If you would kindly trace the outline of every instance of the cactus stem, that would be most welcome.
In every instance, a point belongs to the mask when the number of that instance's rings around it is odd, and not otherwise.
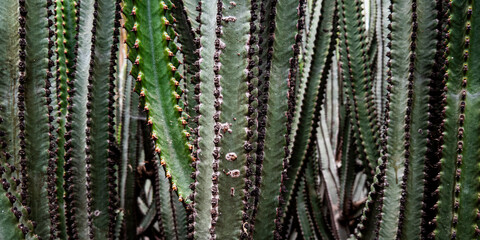
[[[49,48],[48,55],[48,65],[50,66],[47,71],[45,82],[45,95],[48,111],[47,113],[49,121],[49,128],[50,142],[48,150],[48,155],[49,157],[47,171],[47,187],[49,202],[50,224],[51,222],[50,233],[52,238],[59,238],[59,222],[57,209],[59,208],[56,194],[56,190],[57,177],[56,173],[57,167],[57,158],[56,153],[57,147],[56,142],[57,142],[53,124],[54,118],[53,113],[53,109],[50,103],[52,101],[50,97],[51,90],[51,82],[54,78],[53,73],[55,70],[54,57],[54,53],[51,49],[53,48],[54,44],[52,37],[54,36],[54,31],[52,30],[53,24],[53,19],[56,14],[56,9],[52,1],[47,1],[47,7],[46,5],[49,32],[48,39]]]
[[[21,170],[20,168],[21,178],[21,191],[20,195],[22,204],[26,206],[27,200],[27,190],[28,186],[27,171],[26,146],[25,131],[26,126],[25,119],[25,96],[26,74],[26,63],[25,59],[26,53],[26,19],[27,12],[24,0],[19,0],[19,9],[20,13],[19,22],[19,36],[20,34],[19,42],[20,48],[19,52],[20,60],[18,65],[19,67],[19,78],[18,101],[18,106],[19,128],[20,148],[19,153]]]
[[[296,86],[298,66],[298,60],[300,52],[300,48],[302,43],[302,33],[305,27],[305,12],[306,0],[299,0],[298,11],[297,33],[295,36],[295,42],[293,46],[293,58],[290,59],[290,68],[288,72],[288,85],[287,83],[288,91],[287,95],[288,97],[287,120],[286,125],[287,131],[285,135],[286,143],[284,147],[285,154],[283,161],[283,170],[281,176],[280,192],[278,196],[279,205],[277,206],[276,213],[276,228],[273,236],[277,239],[282,239],[283,231],[281,222],[284,215],[283,211],[286,200],[284,195],[286,191],[285,183],[287,180],[287,170],[289,166],[288,160],[290,157],[290,145],[292,125],[296,102]]]
[[[257,128],[257,121],[250,121],[257,117],[256,105],[258,105],[257,100],[258,88],[257,90],[258,79],[254,72],[255,65],[256,63],[254,58],[257,50],[256,24],[257,16],[256,14],[258,6],[257,0],[252,0],[250,14],[251,14],[250,31],[250,37],[248,41],[248,48],[249,50],[247,54],[248,62],[247,67],[248,75],[247,73],[248,101],[248,113],[247,120],[249,127],[247,131],[247,140],[244,148],[247,150],[246,156],[247,160],[246,165],[245,190],[243,214],[242,224],[243,228],[242,234],[241,236],[243,239],[252,238],[253,226],[251,222],[251,212],[253,209],[251,195],[253,189],[253,185],[252,181],[254,177],[255,149],[256,147],[255,140]],[[229,155],[232,161],[236,160],[237,155],[234,153]],[[235,189],[231,187],[231,196],[235,195]],[[227,127],[227,133],[230,128]]]
[[[75,217],[77,208],[74,203],[76,196],[74,189],[74,180],[73,171],[74,173],[72,154],[73,154],[72,137],[72,126],[73,116],[72,112],[73,108],[73,99],[75,96],[75,80],[78,57],[78,51],[79,45],[78,40],[79,36],[80,14],[81,0],[77,0],[74,5],[75,7],[76,33],[74,39],[75,39],[74,54],[75,56],[72,63],[72,67],[70,68],[67,76],[68,92],[67,102],[68,102],[66,119],[65,132],[65,163],[64,170],[65,168],[64,181],[65,197],[66,208],[70,211],[65,211],[67,227],[67,234],[70,239],[78,237],[78,231]]]
[[[219,94],[215,96],[215,113],[214,118],[216,127],[215,132],[214,142],[215,146],[213,153],[214,157],[213,168],[212,180],[213,184],[212,189],[212,198],[211,221],[210,233],[212,239],[216,239],[216,235],[215,228],[217,223],[218,215],[218,200],[219,196],[218,183],[218,179],[220,172],[218,168],[220,160],[220,149],[219,142],[221,141],[220,122],[220,116],[221,112],[220,107],[222,100],[223,96],[222,96],[220,83],[221,77],[219,74],[219,70],[220,66],[219,57],[214,57],[214,67],[213,69],[215,74],[214,81],[215,89]],[[215,33],[216,31],[215,50],[215,56],[219,56],[221,53],[221,36],[222,28],[221,24],[222,16],[222,11],[223,5],[222,0],[217,0],[217,7],[216,26]]]

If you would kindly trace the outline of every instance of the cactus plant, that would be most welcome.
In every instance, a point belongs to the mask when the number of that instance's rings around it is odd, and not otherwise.
[[[263,0],[216,0],[4,0],[0,7],[0,195],[0,239],[472,239],[479,238],[479,142],[478,58],[480,2],[471,0]]]

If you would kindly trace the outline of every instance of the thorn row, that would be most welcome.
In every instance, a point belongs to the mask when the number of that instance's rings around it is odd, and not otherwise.
[[[76,29],[74,53],[74,57],[71,70],[67,75],[68,94],[67,99],[67,112],[64,137],[66,142],[65,145],[65,163],[64,168],[65,172],[64,177],[64,184],[65,194],[64,198],[66,204],[65,208],[69,210],[65,212],[66,217],[67,235],[69,240],[79,239],[79,238],[76,220],[76,215],[77,207],[75,206],[77,197],[74,189],[75,187],[75,170],[73,167],[73,162],[72,155],[74,150],[72,141],[73,101],[76,92],[75,83],[76,71],[78,58],[79,38],[80,14],[81,0],[77,0],[75,5]]]
[[[98,0],[95,0],[93,4],[94,8],[93,16],[94,16],[92,28],[91,49],[90,48],[91,54],[89,68],[88,84],[87,89],[88,89],[87,100],[87,110],[86,114],[87,118],[86,139],[86,150],[85,148],[86,156],[85,162],[86,164],[86,171],[87,175],[86,179],[87,201],[87,209],[88,229],[89,239],[94,239],[95,235],[93,223],[93,219],[94,215],[92,208],[93,204],[93,198],[91,176],[92,167],[91,162],[93,157],[91,153],[92,146],[91,145],[92,140],[91,136],[92,118],[93,84],[93,77],[95,62],[96,36],[97,27],[98,23]]]
[[[110,55],[109,76],[108,113],[108,150],[107,167],[109,175],[108,180],[109,205],[108,209],[109,219],[109,231],[108,237],[114,239],[116,221],[118,205],[117,180],[116,177],[119,156],[118,151],[115,145],[116,144],[115,133],[115,107],[115,85],[116,77],[117,56],[121,23],[121,0],[115,0],[115,10],[114,27],[112,43]]]
[[[191,152],[194,159],[192,166],[194,168],[194,172],[191,176],[193,180],[193,182],[190,187],[193,193],[188,198],[193,202],[187,209],[187,229],[188,233],[187,238],[193,240],[195,236],[195,222],[197,217],[195,196],[197,192],[196,193],[197,175],[199,174],[198,169],[198,161],[200,161],[199,156],[200,151],[199,142],[200,135],[199,130],[199,120],[201,116],[200,109],[200,103],[201,105],[200,96],[201,79],[200,76],[200,66],[201,54],[200,37],[197,37],[194,42],[196,50],[193,54],[197,55],[198,61],[194,63],[198,70],[192,78],[192,82],[189,84],[195,84],[194,91],[196,104],[194,110],[197,114],[197,115],[193,120],[197,127],[192,130],[194,137],[193,143],[195,151]],[[201,20],[202,10],[202,1],[198,1],[198,4],[195,11],[198,11],[198,15],[196,19],[198,23],[198,29],[196,29],[196,33],[201,37],[201,28],[202,24]]]
[[[47,0],[47,7],[46,5],[48,24],[48,44],[49,48],[48,55],[48,67],[45,82],[45,90],[46,106],[48,110],[47,117],[48,117],[49,139],[48,158],[49,156],[47,171],[47,188],[49,204],[50,225],[51,223],[50,232],[50,239],[55,239],[59,238],[60,216],[58,211],[59,207],[58,203],[56,183],[57,183],[57,177],[56,173],[57,169],[57,137],[55,133],[54,121],[55,119],[54,114],[54,110],[51,97],[50,98],[52,86],[50,81],[57,78],[52,74],[56,71],[55,63],[53,59],[58,57],[54,55],[53,49],[55,46],[53,39],[55,32],[52,28],[54,27],[54,22],[56,15],[56,9],[52,0]]]
[[[276,18],[276,8],[277,0],[274,0],[269,3],[261,0],[260,7],[260,19],[258,37],[258,55],[259,56],[258,66],[265,64],[264,70],[260,67],[258,69],[258,93],[257,100],[258,104],[257,113],[257,141],[255,165],[255,185],[250,195],[254,197],[253,204],[252,215],[250,219],[250,232],[253,233],[255,224],[256,216],[258,209],[261,182],[264,157],[264,151],[266,128],[266,118],[268,106],[268,97],[270,72],[273,53],[274,33],[276,26],[276,21],[268,21]],[[270,7],[270,15],[267,16],[267,8]],[[264,64],[263,56],[266,56],[266,60]],[[264,36],[269,37],[264,40]]]
[[[405,123],[404,132],[405,130],[404,145],[405,152],[404,155],[405,159],[404,168],[404,172],[402,177],[401,186],[402,191],[400,201],[400,210],[398,224],[397,234],[396,239],[402,239],[403,232],[402,231],[405,218],[406,203],[408,194],[407,189],[407,182],[410,169],[410,140],[411,136],[410,132],[411,128],[411,119],[413,99],[414,75],[415,70],[416,50],[417,28],[418,30],[417,15],[417,0],[412,0],[412,18],[411,20],[412,32],[410,36],[410,45],[408,77],[407,105],[406,113],[404,119]]]
[[[273,236],[277,239],[282,239],[283,231],[282,219],[284,215],[284,211],[285,199],[284,194],[287,192],[285,184],[287,178],[288,160],[290,156],[290,138],[296,102],[296,95],[295,97],[298,66],[298,60],[300,52],[300,48],[302,43],[302,37],[305,26],[305,16],[306,0],[300,0],[297,10],[298,11],[297,32],[295,36],[295,42],[293,48],[293,58],[290,59],[290,67],[288,75],[288,84],[287,82],[288,91],[287,95],[288,99],[287,121],[286,125],[287,131],[285,135],[286,143],[284,149],[285,155],[283,161],[283,169],[281,177],[280,192],[278,196],[279,204],[276,210],[276,228]]]
[[[255,70],[258,70],[258,62],[255,58],[258,51],[257,38],[256,32],[257,26],[257,14],[258,4],[256,0],[252,0],[251,3],[251,12],[250,10],[251,17],[247,57],[248,64],[247,65],[247,91],[248,101],[247,124],[247,140],[244,147],[246,151],[246,172],[244,194],[244,204],[242,222],[243,230],[241,234],[241,239],[253,239],[253,227],[252,220],[253,202],[251,198],[252,192],[254,188],[252,180],[254,180],[255,166],[255,161],[257,121],[258,92],[258,77],[255,73]]]
[[[219,73],[220,64],[219,59],[221,52],[221,36],[222,28],[221,24],[222,18],[222,11],[223,5],[222,0],[217,0],[217,5],[216,28],[215,30],[216,34],[215,44],[214,65],[214,78],[215,94],[214,92],[215,99],[214,103],[215,109],[214,119],[215,123],[215,132],[213,158],[214,156],[213,169],[212,180],[213,184],[212,189],[212,194],[211,225],[210,230],[211,240],[216,240],[216,234],[215,229],[219,213],[218,212],[218,198],[219,200],[218,179],[220,172],[218,168],[220,160],[220,149],[221,131],[222,125],[220,121],[221,108],[220,107],[223,100],[223,96],[221,92],[221,85],[220,87],[221,76]]]
[[[26,76],[26,47],[27,43],[26,38],[26,21],[27,11],[26,7],[25,0],[19,0],[19,10],[20,14],[19,19],[19,47],[20,45],[19,56],[20,60],[18,65],[19,71],[19,77],[18,100],[17,104],[18,106],[19,128],[20,149],[19,152],[21,170],[20,168],[21,184],[21,190],[20,195],[22,204],[27,206],[28,188],[27,163],[26,152],[26,139],[25,130],[26,126],[25,117],[25,98]]]

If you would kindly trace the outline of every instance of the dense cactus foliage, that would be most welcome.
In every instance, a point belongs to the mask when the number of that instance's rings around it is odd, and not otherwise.
[[[480,73],[480,1],[468,0],[171,0],[2,0],[0,13],[0,239],[475,239],[480,237],[480,164]]]

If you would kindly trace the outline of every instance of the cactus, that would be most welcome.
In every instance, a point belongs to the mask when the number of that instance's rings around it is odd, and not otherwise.
[[[0,7],[0,197],[0,239],[447,239],[474,239],[480,237],[478,196],[479,156],[478,55],[480,3],[472,0],[299,0],[234,1],[172,0],[4,0]]]

